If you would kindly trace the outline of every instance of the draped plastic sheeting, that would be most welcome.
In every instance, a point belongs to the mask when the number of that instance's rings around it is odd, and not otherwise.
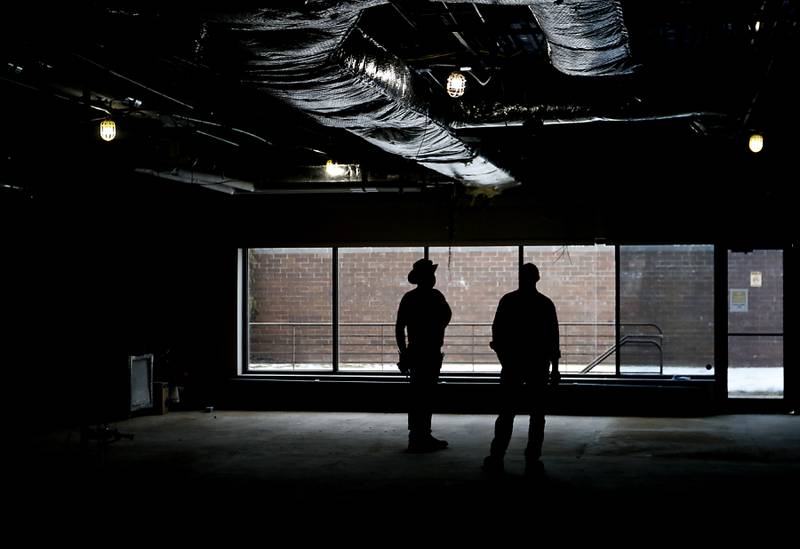
[[[383,0],[309,0],[300,8],[263,8],[255,12],[223,17],[253,58],[248,62],[245,79],[305,112],[323,124],[348,130],[384,150],[418,162],[435,171],[468,184],[496,186],[514,184],[514,178],[469,148],[444,125],[430,117],[413,98],[410,72],[407,66],[358,29],[357,22],[363,9],[387,3]],[[548,39],[551,61],[558,70],[567,74],[587,76],[624,73],[629,55],[627,36],[618,0],[492,0],[475,3],[528,6]],[[454,4],[468,0],[453,0]]]
[[[561,72],[572,75],[594,76],[627,73],[632,70],[628,62],[630,54],[627,31],[623,22],[621,8],[616,0],[596,0],[592,2],[573,0],[569,0],[559,3],[538,0],[531,5],[537,21],[547,37],[551,62]]]
[[[621,7],[618,0],[448,0],[447,3],[459,3],[528,6],[547,39],[550,59],[553,66],[561,72],[569,75],[592,76],[629,73],[631,69],[627,62],[630,56],[628,37],[623,20]]]
[[[505,171],[480,156],[450,132],[446,126],[430,117],[422,106],[415,102],[411,89],[409,68],[355,27],[362,9],[384,3],[380,1],[309,2],[301,12],[285,9],[262,9],[257,12],[222,18],[252,56],[246,68],[246,80],[305,112],[325,125],[344,128],[386,151],[420,163],[428,168],[469,185],[496,186],[515,184],[514,179]]]

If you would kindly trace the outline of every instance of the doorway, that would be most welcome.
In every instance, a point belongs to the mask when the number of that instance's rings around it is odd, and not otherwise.
[[[784,255],[782,250],[766,249],[743,251],[727,250],[727,268],[728,290],[727,300],[728,398],[737,398],[780,399],[784,398]]]

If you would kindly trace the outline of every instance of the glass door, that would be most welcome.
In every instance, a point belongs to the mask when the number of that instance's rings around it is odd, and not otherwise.
[[[784,344],[783,329],[784,321],[783,250],[755,250],[743,252],[729,250],[727,255],[728,301],[727,307],[728,385],[728,398],[750,398],[781,399],[784,395]]]

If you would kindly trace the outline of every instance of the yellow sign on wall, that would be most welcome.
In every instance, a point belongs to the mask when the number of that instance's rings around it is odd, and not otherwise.
[[[748,289],[731,289],[729,297],[729,312],[748,312]]]

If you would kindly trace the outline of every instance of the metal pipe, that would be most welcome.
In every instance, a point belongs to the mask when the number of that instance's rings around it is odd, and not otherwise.
[[[623,123],[644,122],[712,117],[718,117],[723,118],[728,116],[722,113],[696,111],[688,112],[658,115],[620,117],[600,116],[586,116],[571,118],[550,118],[541,120],[543,125],[565,125],[599,123]],[[522,127],[531,118],[499,121],[472,122],[468,121],[454,121],[449,124],[450,128],[454,130],[518,127]]]
[[[164,98],[189,109],[194,111],[195,107],[189,104],[174,98],[121,74],[92,60],[78,54],[72,54],[76,57],[103,70],[116,77],[129,82],[149,92]]]

